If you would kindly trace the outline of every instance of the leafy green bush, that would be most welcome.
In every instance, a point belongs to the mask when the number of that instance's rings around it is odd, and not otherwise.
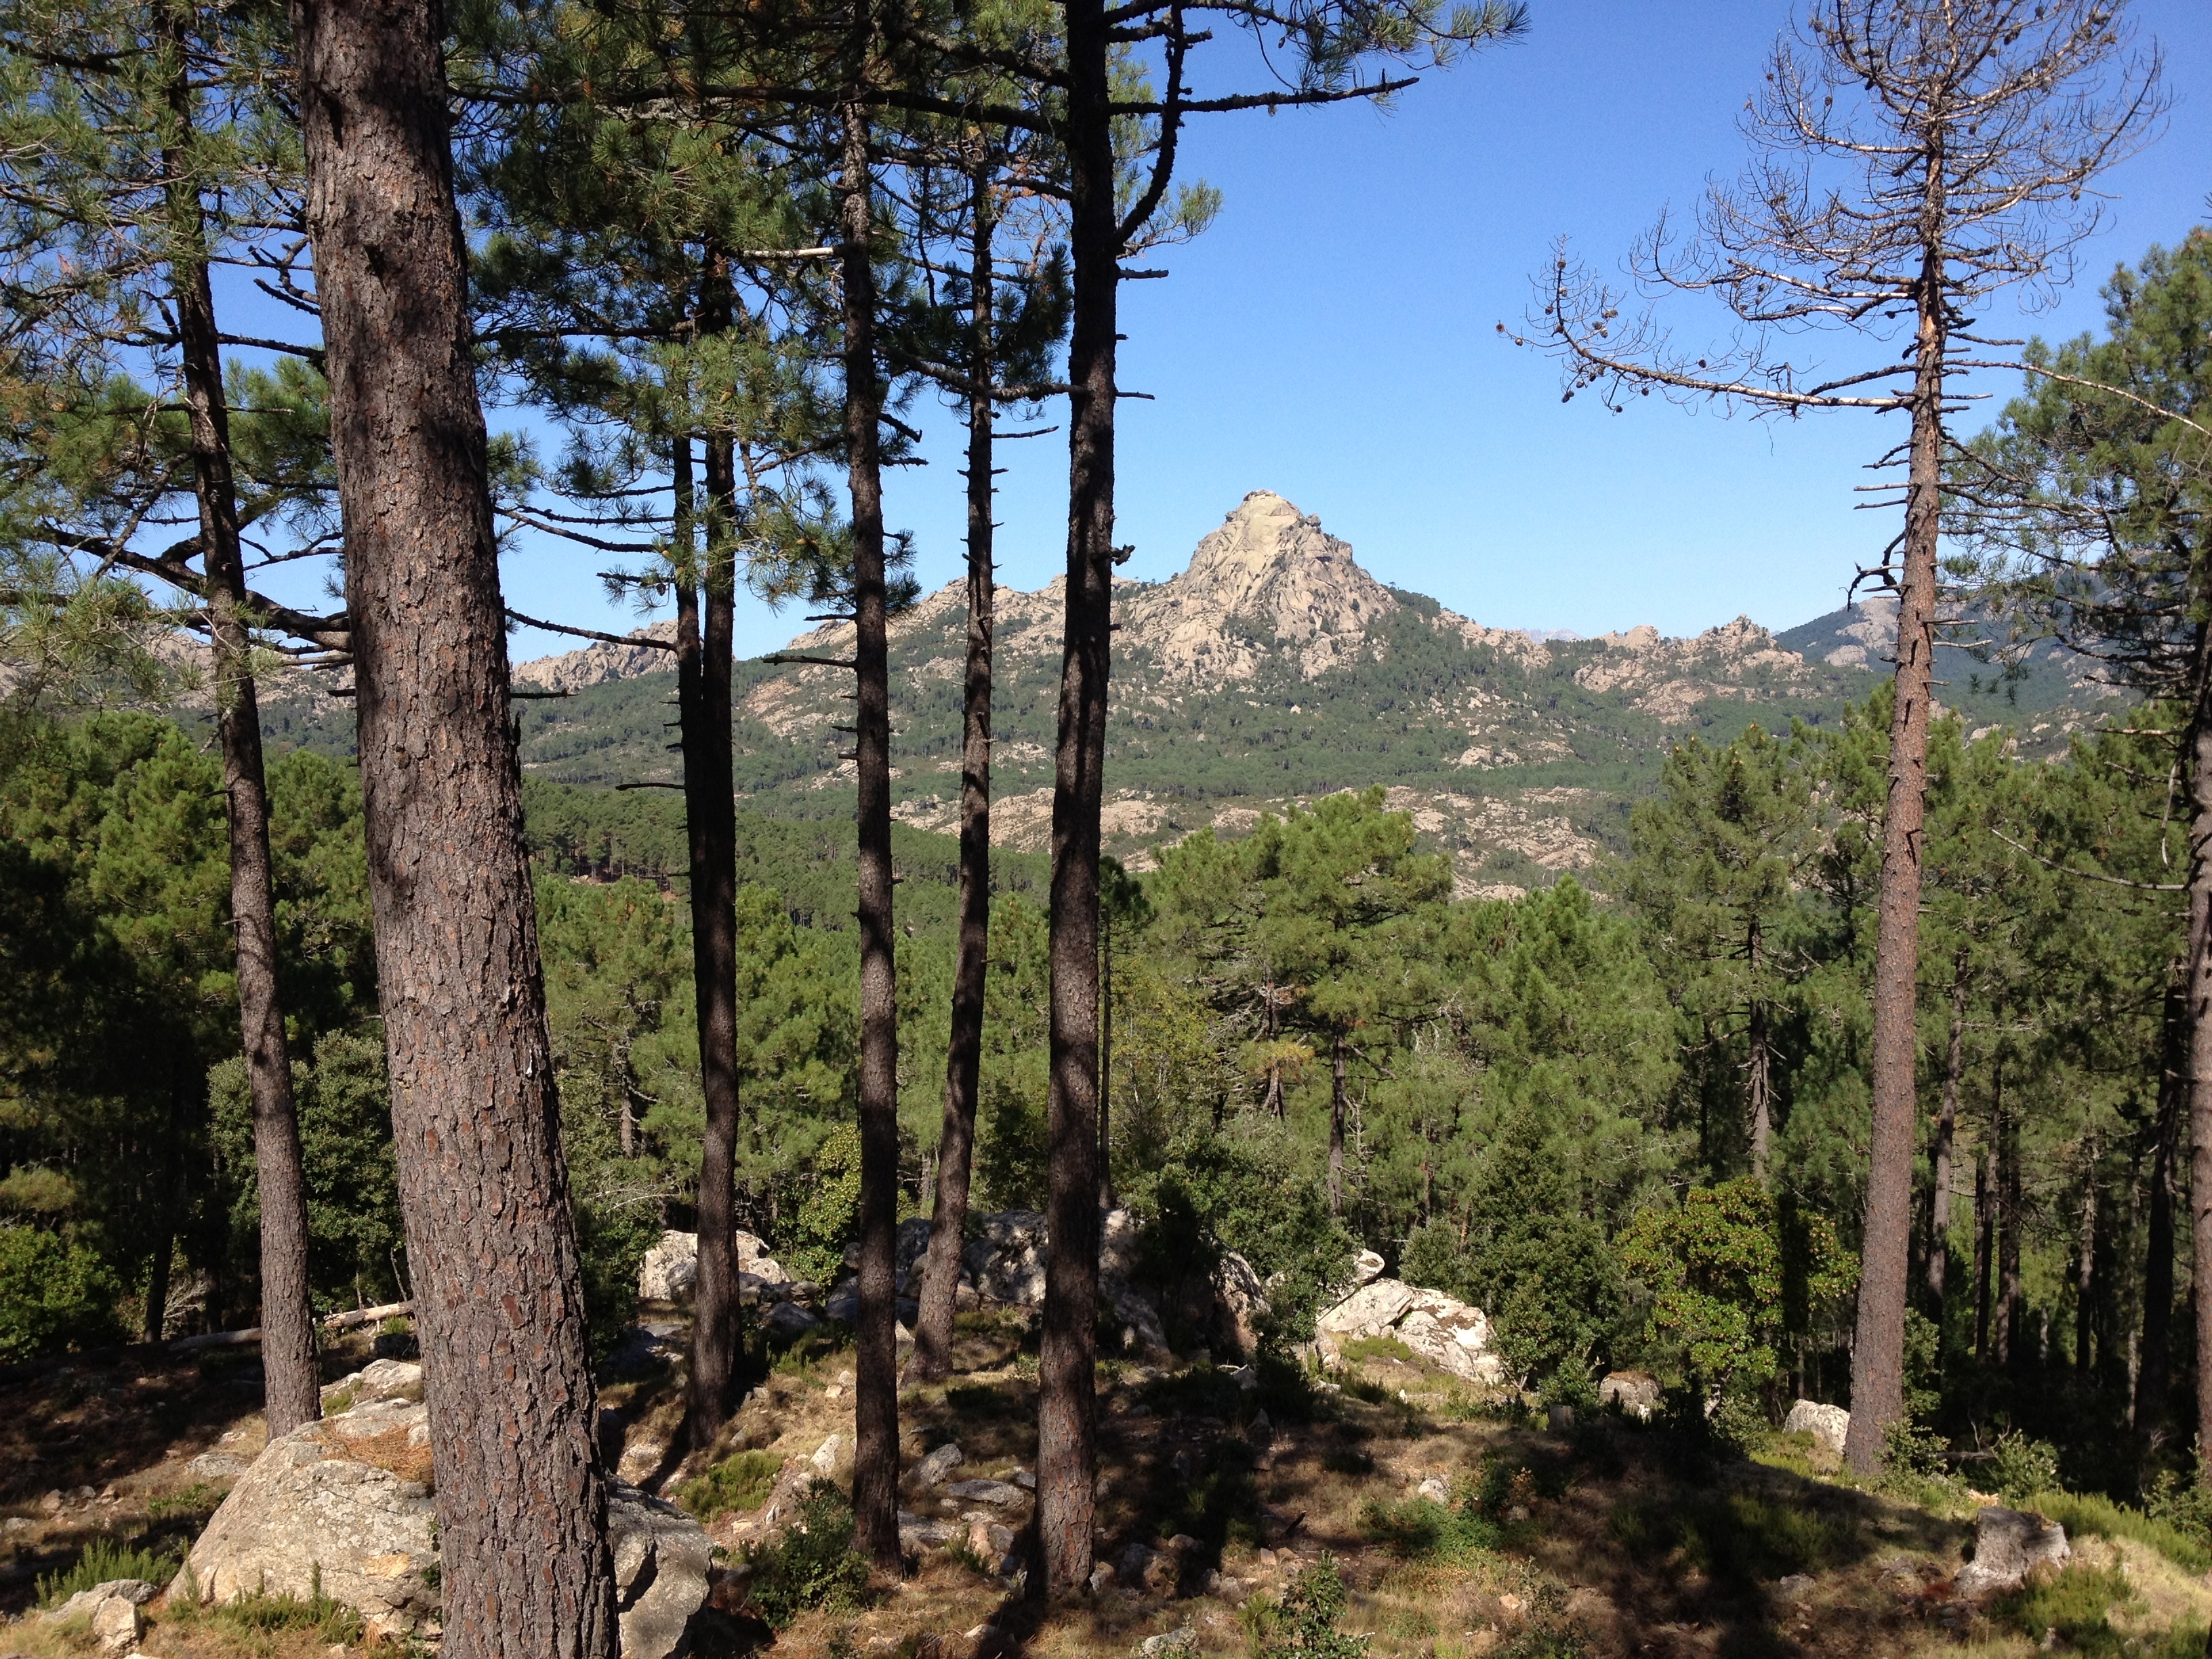
[[[41,1227],[0,1222],[0,1363],[11,1363],[68,1347],[86,1347],[117,1339],[118,1332],[112,1309],[119,1292],[114,1276],[94,1250]]]
[[[726,1513],[758,1509],[770,1496],[784,1461],[780,1455],[763,1449],[744,1450],[710,1467],[700,1475],[681,1484],[674,1496],[678,1505],[704,1521]]]
[[[1996,1489],[2010,1504],[2021,1505],[2031,1495],[2059,1489],[2057,1451],[2049,1443],[2030,1439],[2016,1429],[2001,1435],[1993,1445],[1988,1474]]]
[[[857,1128],[842,1123],[822,1139],[802,1184],[803,1198],[796,1206],[782,1214],[776,1237],[778,1260],[798,1278],[826,1284],[836,1275],[854,1230],[859,1208],[860,1149]]]
[[[66,1571],[40,1577],[35,1583],[39,1605],[52,1608],[78,1593],[113,1579],[137,1579],[165,1587],[178,1571],[181,1558],[119,1542],[110,1536],[95,1536]]]
[[[772,1630],[784,1630],[802,1613],[817,1607],[844,1612],[858,1607],[868,1580],[868,1564],[853,1547],[854,1518],[848,1499],[833,1486],[819,1486],[804,1500],[781,1538],[752,1554],[751,1602]]]
[[[1646,1338],[1679,1348],[1692,1376],[1723,1385],[1764,1381],[1778,1369],[1776,1346],[1785,1331],[1785,1232],[1775,1197],[1762,1180],[1746,1176],[1711,1188],[1692,1187],[1677,1209],[1642,1212],[1617,1241],[1621,1262],[1650,1297]],[[1814,1304],[1843,1295],[1856,1278],[1856,1266],[1823,1218],[1801,1220],[1806,1249],[1805,1292]]]
[[[1310,1566],[1302,1571],[1287,1588],[1279,1607],[1264,1609],[1247,1624],[1254,1634],[1253,1650],[1256,1659],[1364,1659],[1369,1638],[1337,1629],[1348,1600],[1343,1579],[1333,1557],[1325,1553]]]
[[[2144,1507],[2147,1516],[2212,1552],[2212,1489],[2167,1469],[2160,1471],[2146,1497]]]

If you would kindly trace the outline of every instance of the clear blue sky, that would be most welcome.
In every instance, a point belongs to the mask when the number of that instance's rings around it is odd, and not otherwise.
[[[1742,614],[1780,629],[1831,609],[1895,526],[1850,507],[1863,465],[1895,439],[1895,418],[1836,412],[1786,424],[1686,413],[1654,398],[1616,417],[1587,398],[1562,405],[1553,363],[1500,340],[1492,325],[1522,316],[1528,276],[1560,233],[1608,267],[1662,203],[1688,207],[1709,173],[1733,173],[1744,151],[1733,122],[1788,11],[1780,0],[1533,0],[1529,37],[1422,82],[1387,112],[1363,107],[1206,118],[1185,143],[1183,174],[1221,187],[1224,211],[1203,239],[1161,257],[1172,278],[1126,287],[1122,386],[1155,398],[1121,405],[1118,539],[1136,544],[1128,574],[1166,577],[1249,489],[1273,489],[1314,513],[1376,574],[1494,625],[1602,631],[1650,622],[1668,634],[1692,633]],[[2086,246],[2074,289],[2026,328],[2059,337],[2098,325],[2097,286],[2115,265],[2206,219],[2212,185],[2212,6],[2204,0],[2139,0],[2130,9],[2142,37],[2163,46],[2173,107],[2160,140],[2109,176],[2108,229]],[[1002,579],[1031,588],[1051,580],[1064,562],[1066,450],[1060,435],[1004,447]],[[889,520],[916,534],[919,574],[930,587],[957,576],[963,556],[957,416],[927,398],[915,406],[933,463],[891,479]],[[508,560],[510,603],[603,628],[635,625],[605,605],[584,561],[566,551],[522,548]],[[750,605],[738,630],[741,653],[771,649],[801,624]],[[518,657],[564,647],[544,635],[523,635]],[[1984,325],[2009,333],[2018,319],[2000,308]],[[1686,335],[1714,318],[1680,313]]]

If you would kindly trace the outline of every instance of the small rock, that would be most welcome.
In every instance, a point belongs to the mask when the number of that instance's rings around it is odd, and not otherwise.
[[[1117,1575],[1121,1583],[1136,1591],[1153,1590],[1166,1588],[1168,1580],[1167,1565],[1163,1557],[1142,1543],[1132,1543],[1123,1552],[1116,1565]]]
[[[198,1480],[211,1481],[234,1480],[244,1474],[250,1466],[249,1460],[224,1452],[212,1451],[196,1455],[186,1466],[187,1473]]]
[[[1194,1626],[1184,1625],[1172,1631],[1146,1638],[1138,1650],[1145,1659],[1163,1659],[1168,1656],[1195,1653],[1196,1637]]]
[[[1385,1259],[1381,1254],[1371,1249],[1362,1249],[1355,1259],[1352,1283],[1355,1289],[1366,1285],[1381,1276],[1386,1265]]]
[[[1527,1522],[1530,1517],[1530,1511],[1526,1505],[1516,1504],[1509,1506],[1504,1512],[1504,1518],[1509,1524],[1516,1524]]]
[[[1036,1477],[1034,1472],[1017,1468],[1009,1477],[1012,1484],[1031,1492],[1036,1490]]]
[[[91,1634],[104,1651],[121,1654],[134,1647],[143,1631],[143,1620],[137,1605],[123,1595],[110,1595],[98,1601],[92,1611]]]
[[[918,1462],[909,1473],[909,1479],[918,1487],[933,1487],[942,1483],[964,1461],[962,1448],[956,1443],[948,1442],[932,1451]]]
[[[793,1342],[818,1328],[823,1322],[805,1308],[793,1301],[778,1302],[763,1318],[761,1324],[764,1333],[782,1343]]]
[[[1095,1563],[1089,1579],[1089,1589],[1095,1596],[1114,1585],[1116,1572],[1110,1564],[1101,1561]]]
[[[964,1501],[982,1503],[1001,1507],[1022,1502],[1027,1494],[1019,1487],[1006,1482],[989,1480],[968,1480],[948,1483],[944,1489],[948,1496]]]
[[[1256,1448],[1264,1448],[1272,1443],[1274,1426],[1264,1408],[1255,1413],[1246,1427],[1246,1438],[1249,1443]]]
[[[1790,1604],[1802,1601],[1810,1595],[1817,1582],[1809,1575],[1799,1573],[1787,1576],[1776,1583],[1774,1589],[1775,1600],[1785,1604]]]
[[[1502,1608],[1509,1613],[1517,1613],[1523,1605],[1522,1598],[1511,1592],[1504,1592],[1500,1595],[1498,1599]]]
[[[58,1489],[48,1492],[40,1498],[39,1507],[42,1513],[50,1516],[58,1514],[64,1506],[64,1496]]]
[[[1206,1594],[1234,1605],[1240,1605],[1247,1594],[1247,1589],[1239,1578],[1214,1571],[1208,1571],[1204,1582]]]
[[[1448,1504],[1449,1499],[1449,1489],[1446,1482],[1439,1477],[1431,1476],[1421,1481],[1416,1490],[1418,1496],[1440,1504]]]
[[[833,1474],[842,1443],[842,1437],[834,1433],[826,1438],[810,1460],[811,1467],[820,1476],[827,1478]]]

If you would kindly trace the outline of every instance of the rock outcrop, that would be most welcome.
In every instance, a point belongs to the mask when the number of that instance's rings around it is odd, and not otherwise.
[[[1415,1354],[1453,1375],[1485,1386],[1496,1386],[1505,1381],[1504,1361],[1491,1348],[1491,1324],[1483,1312],[1440,1291],[1417,1287],[1395,1279],[1376,1278],[1360,1286],[1316,1320],[1317,1333],[1334,1348],[1344,1341],[1389,1336],[1406,1344]]]
[[[671,1230],[648,1250],[639,1271],[638,1292],[641,1301],[678,1304],[690,1302],[695,1291],[698,1269],[698,1242],[696,1234]],[[749,1306],[787,1300],[794,1279],[769,1254],[765,1243],[756,1236],[740,1230],[734,1234],[740,1303]]]
[[[1599,1382],[1598,1395],[1601,1405],[1617,1407],[1624,1415],[1633,1416],[1646,1422],[1658,1411],[1662,1403],[1662,1391],[1656,1378],[1644,1371],[1610,1372]]]
[[[170,1595],[222,1603],[259,1592],[306,1598],[316,1590],[360,1611],[372,1634],[392,1638],[436,1633],[440,1607],[428,1429],[419,1365],[384,1359],[325,1391],[346,1407],[276,1440],[256,1458],[216,1511],[170,1587]],[[673,1507],[627,1486],[611,1489],[609,1528],[615,1555],[623,1659],[668,1659],[681,1644],[689,1620],[707,1600],[711,1548],[702,1528]]]

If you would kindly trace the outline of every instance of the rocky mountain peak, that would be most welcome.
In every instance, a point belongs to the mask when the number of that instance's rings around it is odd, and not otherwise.
[[[1251,679],[1269,653],[1286,658],[1301,678],[1312,678],[1351,659],[1363,647],[1370,624],[1397,611],[1400,601],[1356,562],[1350,544],[1323,532],[1319,520],[1273,491],[1255,490],[1199,544],[1187,568],[1163,584],[1134,592],[1118,606],[1125,646],[1149,651],[1163,678],[1212,682]]]

